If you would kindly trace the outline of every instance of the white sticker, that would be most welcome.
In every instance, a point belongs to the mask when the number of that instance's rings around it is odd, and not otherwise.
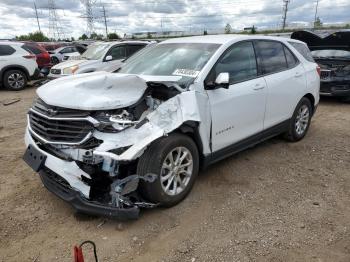
[[[193,77],[193,78],[197,77],[200,72],[200,71],[193,70],[189,69],[176,69],[173,73],[173,75],[182,76]]]

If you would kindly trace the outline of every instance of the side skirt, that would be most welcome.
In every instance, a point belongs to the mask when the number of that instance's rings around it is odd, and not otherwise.
[[[288,131],[291,119],[288,120],[267,129],[259,133],[245,139],[220,150],[213,152],[209,155],[204,157],[202,164],[202,169],[206,168],[210,165],[230,156],[237,153],[254,146],[259,143],[281,134]]]

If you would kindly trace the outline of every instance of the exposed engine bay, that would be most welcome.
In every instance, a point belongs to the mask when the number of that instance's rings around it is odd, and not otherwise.
[[[158,203],[149,203],[140,197],[137,191],[139,183],[152,183],[157,178],[157,174],[148,174],[142,177],[137,175],[137,167],[138,159],[150,143],[158,138],[165,136],[187,121],[200,121],[200,115],[195,104],[187,113],[183,108],[185,103],[196,101],[197,93],[193,91],[181,92],[181,88],[168,83],[148,82],[142,95],[130,105],[125,107],[121,106],[116,109],[100,110],[83,110],[80,106],[74,109],[48,104],[45,100],[45,95],[41,96],[38,90],[39,97],[28,113],[28,128],[26,136],[26,145],[34,145],[47,157],[44,170],[46,174],[53,173],[53,180],[56,174],[69,187],[80,192],[85,199],[108,207],[125,209],[139,207],[154,207]]]

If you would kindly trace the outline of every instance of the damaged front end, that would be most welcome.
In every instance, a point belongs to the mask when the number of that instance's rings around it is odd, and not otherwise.
[[[326,95],[346,96],[350,96],[350,59],[346,60],[347,59],[328,59],[322,58],[324,59],[315,59],[318,64],[320,65],[321,69],[321,83],[320,90],[321,94]]]
[[[28,113],[28,124],[25,137],[27,148],[24,159],[35,171],[39,173],[46,188],[64,200],[68,202],[77,210],[84,213],[99,215],[120,219],[134,219],[138,217],[140,207],[147,208],[155,207],[158,203],[149,203],[142,198],[137,190],[139,183],[153,183],[159,174],[149,174],[142,176],[137,175],[138,159],[153,141],[175,130],[187,121],[200,122],[199,110],[196,104],[198,94],[193,91],[181,92],[181,88],[164,83],[147,82],[135,76],[106,76],[97,73],[95,77],[102,77],[104,81],[99,81],[100,85],[99,91],[87,92],[86,88],[79,101],[74,97],[77,87],[83,89],[87,79],[75,85],[75,89],[69,95],[62,93],[57,94],[62,98],[54,100],[50,91],[54,90],[57,86],[50,86],[52,82],[38,90],[38,98]],[[118,90],[117,86],[123,86],[127,81],[129,89]],[[190,108],[184,111],[184,104],[192,103]],[[120,98],[113,100],[113,95]],[[127,94],[120,94],[123,90]],[[64,96],[66,101],[62,100]]]

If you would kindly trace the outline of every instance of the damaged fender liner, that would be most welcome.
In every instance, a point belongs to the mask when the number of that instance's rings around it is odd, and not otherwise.
[[[48,190],[60,198],[72,205],[75,210],[87,214],[107,217],[120,220],[124,220],[137,219],[139,216],[139,208],[136,206],[128,208],[121,208],[108,206],[86,200],[78,191],[76,191],[69,186],[65,186],[62,182],[56,180],[55,176],[60,177],[53,172],[48,170],[40,170],[39,174],[44,185]]]

